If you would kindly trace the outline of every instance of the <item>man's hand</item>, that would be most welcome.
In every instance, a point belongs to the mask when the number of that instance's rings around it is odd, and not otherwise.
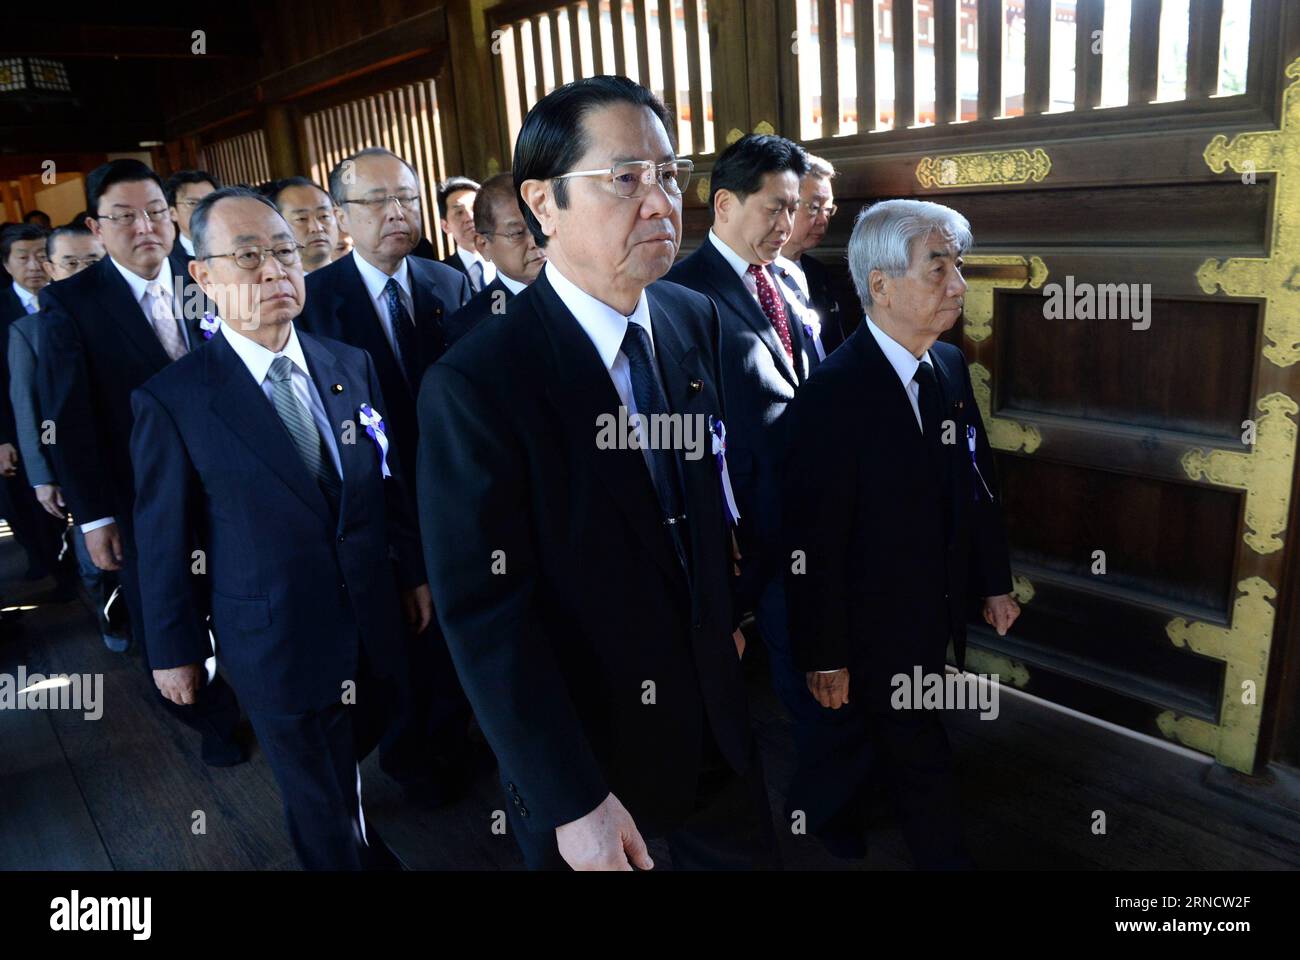
[[[59,519],[66,519],[65,509],[66,505],[59,484],[39,484],[34,489],[35,495],[38,502],[46,512]]]
[[[733,576],[739,577],[741,572],[739,563],[742,557],[735,535],[734,529],[730,531],[733,568]]]
[[[830,709],[837,709],[848,703],[849,681],[849,672],[847,668],[841,668],[833,672],[807,672],[806,681],[809,691],[821,706]]]
[[[555,833],[559,852],[567,864],[576,871],[631,871],[634,867],[644,870],[653,869],[654,864],[648,853],[646,845],[628,811],[611,792],[600,805],[584,817],[556,828]]]
[[[87,549],[95,566],[103,571],[120,570],[124,557],[121,537],[117,523],[110,523],[84,534]]]
[[[983,609],[984,618],[997,632],[999,636],[1005,636],[1020,613],[1020,607],[1010,594],[1004,594],[985,598]]]
[[[181,705],[191,705],[195,703],[205,671],[202,662],[173,668],[152,670],[155,684],[164,697],[174,703]]]
[[[738,658],[742,658],[746,647],[746,639],[741,629],[737,628],[733,634],[733,641],[736,647]]]
[[[8,478],[16,475],[18,466],[18,452],[14,444],[10,443],[0,444],[0,476]]]
[[[431,591],[427,583],[410,590],[401,592],[401,600],[406,621],[413,635],[419,635],[428,627],[432,619],[432,604]]]

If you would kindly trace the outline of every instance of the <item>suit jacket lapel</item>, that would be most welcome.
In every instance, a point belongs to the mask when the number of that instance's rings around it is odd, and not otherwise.
[[[710,426],[710,418],[720,412],[709,407],[702,391],[691,390],[691,381],[707,381],[706,370],[696,345],[684,342],[677,327],[656,300],[652,290],[648,292],[656,356],[663,377],[665,394],[671,412],[680,416],[684,425],[696,419]],[[703,583],[700,578],[705,561],[702,551],[701,537],[709,530],[705,517],[700,516],[701,507],[712,502],[719,481],[714,463],[710,436],[706,435],[700,440],[705,444],[703,457],[694,461],[688,460],[681,452],[675,453],[683,480],[692,558],[691,569],[695,581],[692,597],[698,600]]]
[[[309,507],[328,523],[333,520],[323,493],[299,456],[288,433],[274,408],[225,338],[240,334],[221,332],[204,352],[208,377],[214,388],[211,410],[225,421],[235,435],[260,459]]]
[[[728,305],[753,328],[773,355],[778,367],[793,387],[798,385],[798,379],[793,366],[773,326],[732,266],[714,247],[711,240],[707,239],[700,249],[705,257],[704,279]]]
[[[313,382],[320,397],[338,449],[343,483],[343,490],[339,513],[341,524],[359,488],[360,479],[368,468],[367,458],[372,454],[377,457],[373,442],[360,421],[360,404],[365,403],[372,404],[371,398],[365,394],[364,385],[352,382],[335,356],[326,346],[314,338],[300,333],[299,337]],[[344,443],[338,431],[348,420],[355,426],[354,443]],[[340,392],[334,390],[335,384],[343,388]],[[380,415],[386,415],[387,411],[379,410]]]
[[[99,302],[122,331],[126,339],[149,365],[156,370],[161,370],[171,361],[145,315],[142,308],[134,299],[130,287],[109,258],[105,256],[95,268],[100,270],[99,284],[101,291]]]
[[[417,268],[416,258],[407,257],[408,273],[411,283],[414,317],[421,354],[421,367],[436,362],[445,348],[445,335],[443,321],[446,314],[446,306],[434,287],[422,271]]]
[[[641,451],[632,449],[599,450],[596,445],[598,418],[604,413],[617,417],[621,401],[599,355],[578,322],[566,308],[543,274],[531,286],[537,290],[541,325],[550,344],[555,374],[547,391],[563,418],[569,444],[576,455],[588,457],[619,510],[670,580],[681,583],[684,574],[671,546],[663,524],[658,500]]]

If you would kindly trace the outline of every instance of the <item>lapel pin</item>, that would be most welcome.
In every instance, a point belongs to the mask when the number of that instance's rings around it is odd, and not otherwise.
[[[689,389],[691,393],[700,393],[703,388],[703,381],[699,379],[692,379],[689,383]]]
[[[337,383],[332,385],[331,390],[335,395],[343,393],[343,385]]]
[[[965,401],[959,400],[955,404],[958,409],[962,409]]]

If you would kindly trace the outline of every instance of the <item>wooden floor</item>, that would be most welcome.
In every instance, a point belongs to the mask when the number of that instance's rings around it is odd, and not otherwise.
[[[0,710],[0,869],[295,870],[271,772],[260,752],[235,769],[208,769],[198,757],[197,735],[176,723],[155,703],[137,657],[111,653],[100,643],[90,611],[77,602],[28,610],[18,639],[0,645],[0,672],[103,674],[104,710],[96,721],[71,711]],[[1294,869],[1300,866],[1300,818],[1284,809],[1296,794],[1293,783],[1258,784],[1204,762],[1078,719],[1021,696],[1003,695],[996,722],[956,713],[949,724],[958,760],[969,843],[977,862],[985,869]],[[523,865],[510,837],[492,834],[493,813],[506,804],[495,776],[484,776],[470,796],[451,809],[431,813],[410,807],[371,756],[362,769],[367,816],[408,864],[415,869],[520,869]],[[833,858],[810,837],[796,836],[779,816],[794,760],[789,728],[766,683],[761,647],[749,667],[754,712],[787,869],[911,869],[902,839],[885,816],[874,830],[868,860],[853,865]],[[21,604],[50,585],[21,583],[22,553],[10,538],[0,539],[0,584],[7,604]],[[1094,810],[1106,814],[1106,835],[1092,833]],[[668,861],[661,848],[651,846],[658,862]]]

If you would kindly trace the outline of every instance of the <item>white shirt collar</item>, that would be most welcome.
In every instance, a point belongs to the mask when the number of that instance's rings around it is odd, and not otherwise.
[[[15,280],[12,284],[14,292],[18,297],[25,310],[31,303],[38,303],[37,295],[30,293],[27,289],[23,287]]]
[[[915,378],[917,370],[921,362],[905,348],[882,330],[867,315],[866,320],[868,328],[903,384],[904,388],[908,389]],[[924,360],[934,366],[932,358],[927,350]]]
[[[290,334],[283,350],[278,353],[274,353],[255,341],[236,332],[227,332],[227,324],[222,323],[215,335],[223,336],[248,369],[257,384],[261,385],[265,379],[272,363],[278,356],[287,356],[298,370],[306,376],[310,376],[304,354],[294,326],[290,323]]]
[[[353,260],[372,299],[377,301],[381,296],[389,278],[387,274],[364,259],[359,253],[353,250]],[[403,258],[397,270],[392,276],[397,282],[399,286],[407,295],[411,297],[411,289],[407,259]]]
[[[191,240],[178,230],[177,238],[182,247],[190,257],[195,257],[195,249]]]
[[[553,262],[548,261],[544,268],[551,286],[564,304],[574,316],[597,350],[607,370],[611,370],[620,351],[629,321],[640,324],[649,334],[653,351],[654,338],[648,308],[648,297],[643,289],[632,315],[626,316],[584,291],[563,275]]]
[[[751,264],[737,253],[710,228],[708,238],[741,278],[743,279]]]
[[[477,262],[483,264],[486,273],[486,262],[482,256],[475,250],[470,249],[463,246],[458,246],[456,253],[468,271],[470,265]]]
[[[159,265],[156,275],[150,279],[143,278],[118,262],[110,254],[109,258],[127,283],[137,304],[141,302],[146,294],[149,284],[155,282],[162,282],[167,289],[171,291],[171,284],[167,282],[169,263],[165,258]]]
[[[497,271],[497,277],[507,288],[513,295],[517,295],[527,288],[527,284],[516,281],[500,271]]]

